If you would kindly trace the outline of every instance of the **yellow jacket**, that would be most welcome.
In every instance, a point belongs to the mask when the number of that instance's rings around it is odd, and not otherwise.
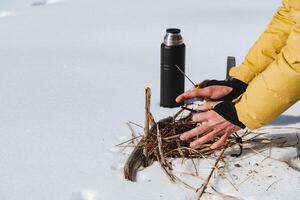
[[[249,129],[255,129],[260,127],[269,123],[300,99],[300,0],[284,0],[281,6],[266,29],[255,43],[248,53],[243,63],[239,66],[232,68],[230,72],[231,76],[242,81],[249,84],[248,88],[241,98],[237,101],[236,106],[238,116],[240,121],[244,123]]]

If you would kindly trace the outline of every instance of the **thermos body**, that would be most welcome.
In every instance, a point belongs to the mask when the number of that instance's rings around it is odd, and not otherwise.
[[[171,108],[180,106],[181,104],[176,103],[175,99],[179,95],[184,92],[185,79],[184,75],[176,68],[179,67],[185,73],[185,45],[182,41],[182,37],[181,37],[179,29],[167,29],[167,33],[164,39],[164,41],[161,45],[161,67],[160,90],[160,105],[163,107],[167,107]]]

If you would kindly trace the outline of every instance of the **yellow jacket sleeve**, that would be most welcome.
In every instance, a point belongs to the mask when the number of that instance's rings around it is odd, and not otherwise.
[[[250,129],[255,129],[267,124],[274,119],[300,99],[300,18],[292,29],[287,41],[287,44],[282,49],[273,62],[261,73],[256,76],[250,83],[246,91],[239,101],[235,104],[239,120],[242,122]],[[300,15],[300,11],[298,11]]]
[[[245,58],[243,62],[240,66],[232,68],[230,71],[230,76],[240,80],[246,83],[248,83],[256,76],[264,70],[269,64],[273,62],[275,58],[282,48],[282,47],[286,45],[286,42],[294,23],[289,13],[289,0],[283,0],[282,6],[278,9],[272,20],[269,24],[267,28],[262,34],[249,51]]]

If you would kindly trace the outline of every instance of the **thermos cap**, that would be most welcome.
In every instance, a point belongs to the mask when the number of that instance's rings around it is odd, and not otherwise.
[[[169,28],[165,31],[167,32],[164,38],[164,42],[163,43],[167,46],[177,46],[183,44],[183,41],[182,37],[180,33],[180,29],[174,28]]]
[[[170,28],[166,29],[167,34],[168,33],[178,34],[182,31],[180,29],[174,28]]]

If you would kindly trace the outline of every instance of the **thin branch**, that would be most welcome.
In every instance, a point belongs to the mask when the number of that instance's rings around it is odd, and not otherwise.
[[[168,166],[167,165],[165,158],[163,154],[162,144],[162,140],[159,128],[159,127],[156,123],[157,131],[157,137],[158,147],[160,158],[161,161],[164,166]]]
[[[172,135],[173,136],[164,137],[163,140],[167,140],[179,138],[180,136],[181,134],[182,136],[181,132],[180,134]]]
[[[134,122],[130,121],[128,123],[132,124],[143,129],[144,129],[144,127]]]
[[[183,109],[180,110],[173,116],[174,120],[185,110]]]
[[[129,122],[126,123],[131,132],[132,139],[133,138],[136,138],[136,136],[135,132],[133,128]],[[134,139],[130,142],[133,144],[135,143],[135,140]]]
[[[206,181],[202,187],[201,185],[201,189],[200,187],[197,193],[197,198],[195,199],[200,200],[206,189],[208,185],[212,175],[217,167],[218,164],[221,159],[222,158],[227,147],[226,145],[221,152],[215,163],[213,168],[212,169]]]
[[[145,119],[144,134],[144,138],[146,141],[149,135],[149,121],[150,105],[151,93],[151,89],[147,87],[145,90]],[[148,166],[148,152],[146,147],[143,148],[143,153],[145,157],[145,166]]]
[[[195,170],[195,173],[198,177],[198,171],[195,163],[193,158],[191,158],[191,160]]]
[[[273,182],[266,190],[267,191],[270,189],[273,184],[274,186],[274,184],[279,182],[280,181],[284,179],[281,178],[279,179],[278,180]]]
[[[140,135],[138,136],[137,136],[125,141],[114,146],[116,146],[117,147],[127,143],[129,143],[138,138],[143,137]]]
[[[236,200],[241,200],[241,198],[230,195],[225,194],[218,191],[213,187],[211,187],[213,190],[223,198],[226,197],[224,198],[228,198]]]

